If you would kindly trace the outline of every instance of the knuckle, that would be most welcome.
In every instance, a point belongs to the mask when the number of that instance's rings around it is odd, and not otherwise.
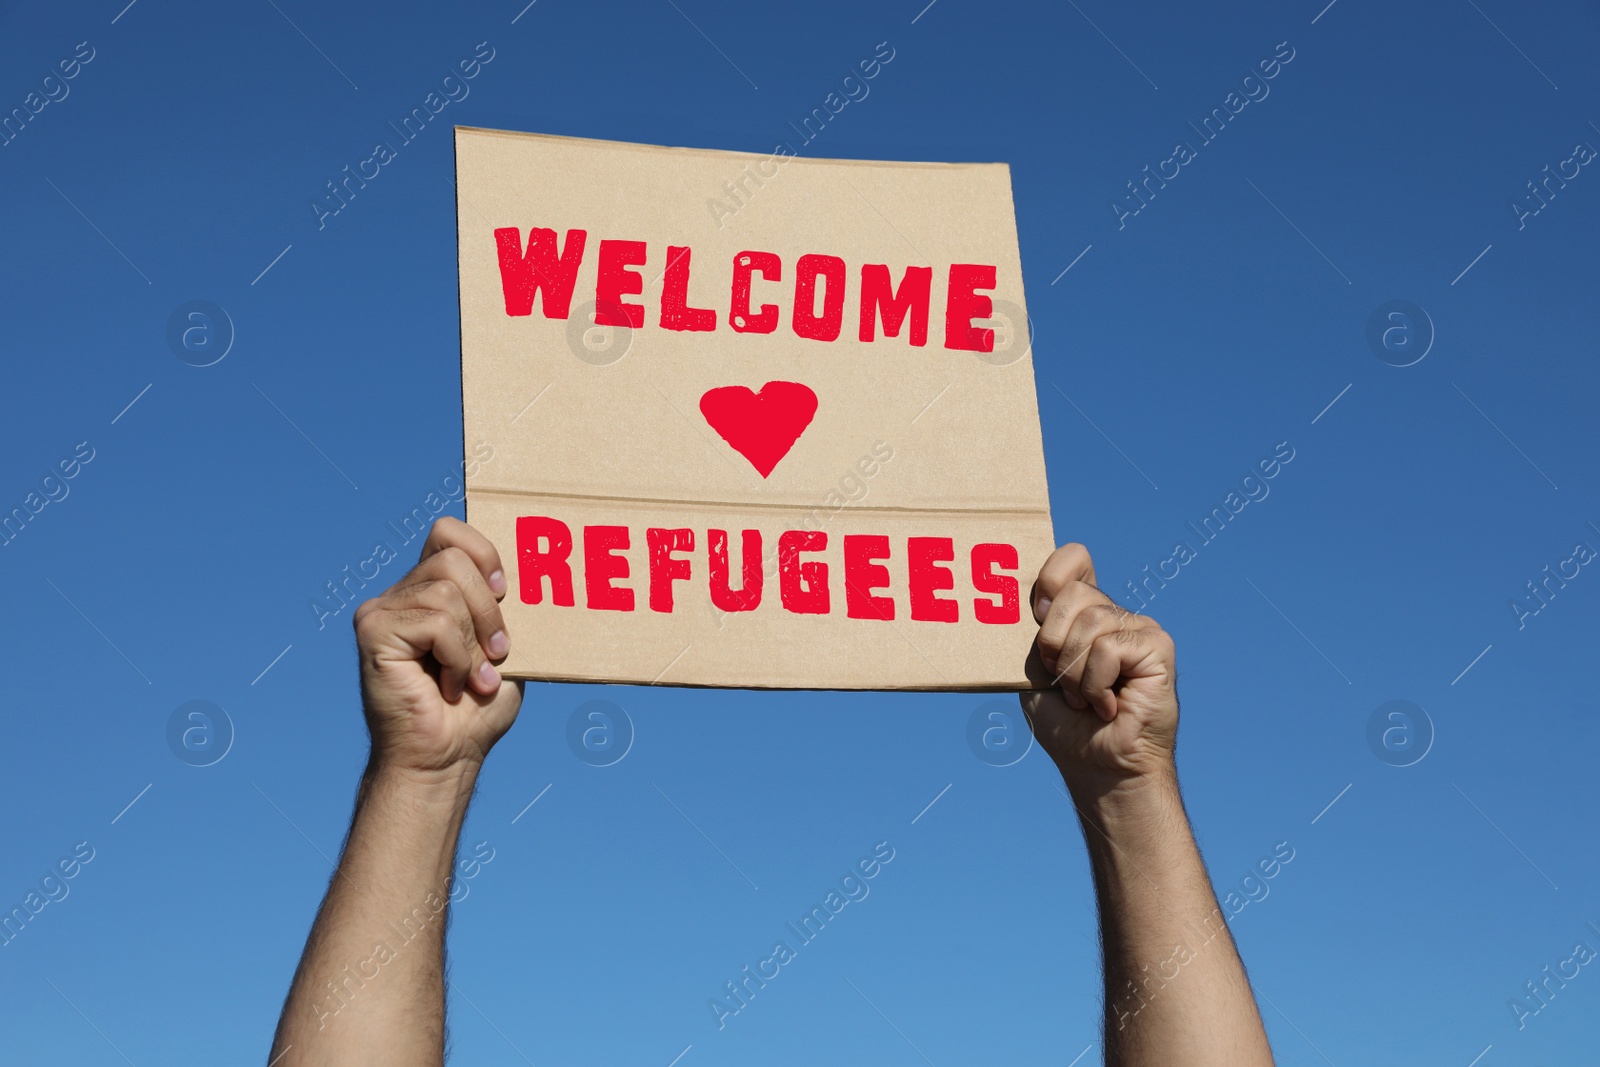
[[[1058,590],[1052,602],[1050,616],[1069,626],[1074,625],[1090,601],[1092,589],[1080,582],[1073,581],[1067,583]]]
[[[437,554],[440,560],[440,565],[444,567],[451,573],[458,576],[465,576],[468,571],[476,573],[476,567],[468,553],[458,545],[453,544],[443,548]]]
[[[1087,551],[1081,544],[1071,543],[1056,548],[1047,559],[1041,569],[1038,582],[1039,589],[1047,595],[1054,596],[1086,569]]]
[[[458,635],[457,625],[450,613],[432,609],[414,609],[419,619],[433,641],[436,649],[441,649],[448,653],[455,650],[455,639]]]
[[[454,613],[459,609],[464,609],[464,597],[455,582],[448,578],[430,579],[419,590],[419,598],[429,606],[448,613]]]
[[[1128,629],[1117,629],[1101,634],[1095,641],[1097,649],[1103,652],[1109,652],[1114,649],[1122,649],[1138,644],[1140,639],[1136,632]]]
[[[1071,619],[1069,614],[1052,609],[1041,625],[1038,636],[1039,643],[1044,646],[1059,647],[1065,640],[1070,628]]]
[[[376,606],[377,602],[373,600],[369,600],[360,605],[352,617],[352,627],[360,643],[367,643],[371,640],[379,626],[379,610]]]
[[[1087,625],[1097,628],[1101,627],[1118,618],[1122,613],[1117,609],[1109,604],[1102,601],[1097,601],[1084,607],[1080,613],[1080,617]]]
[[[392,614],[396,623],[408,625],[414,625],[430,630],[435,629],[437,620],[442,617],[441,613],[432,608],[424,607],[409,607],[396,610]]]
[[[1071,542],[1058,549],[1057,554],[1060,560],[1072,573],[1077,574],[1087,573],[1093,563],[1088,549],[1083,543]]]
[[[1089,587],[1080,581],[1072,580],[1064,583],[1058,591],[1055,602],[1063,606],[1063,608],[1074,609],[1080,608],[1087,598],[1091,591]]]

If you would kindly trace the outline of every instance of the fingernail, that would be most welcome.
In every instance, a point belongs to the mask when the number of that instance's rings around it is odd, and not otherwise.
[[[490,575],[488,581],[489,587],[494,595],[499,596],[506,592],[506,580],[503,570],[497,570]]]
[[[488,641],[488,651],[490,656],[497,658],[505,656],[509,648],[509,640],[504,631],[496,631]]]
[[[1036,615],[1039,621],[1043,621],[1047,616],[1052,602],[1049,597],[1040,597],[1036,604]]]
[[[500,676],[492,664],[486,661],[480,666],[477,673],[480,685],[487,690],[497,689],[500,682]]]

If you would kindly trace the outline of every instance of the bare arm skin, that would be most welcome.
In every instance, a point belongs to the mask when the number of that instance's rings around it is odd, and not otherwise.
[[[436,522],[414,569],[380,597],[362,604],[355,614],[364,711],[373,743],[345,846],[293,980],[269,1056],[273,1067],[435,1066],[443,1063],[445,1039],[444,936],[457,839],[483,758],[511,725],[521,704],[522,685],[501,680],[492,663],[503,659],[509,647],[499,607],[507,585],[498,553],[485,537],[454,518]]]
[[[1092,867],[1099,908],[1105,983],[1104,1061],[1113,1067],[1271,1067],[1272,1055],[1245,972],[1196,845],[1180,795],[1174,757],[1178,715],[1173,641],[1151,618],[1126,612],[1098,590],[1088,550],[1069,544],[1053,553],[1042,569],[1033,593],[1035,616],[1042,623],[1037,645],[1044,667],[1057,677],[1058,690],[1026,693],[1022,699],[1038,740],[1060,769],[1080,818]]]

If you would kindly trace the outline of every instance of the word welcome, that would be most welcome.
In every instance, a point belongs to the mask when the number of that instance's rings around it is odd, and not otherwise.
[[[494,447],[481,441],[474,448],[473,455],[459,465],[461,477],[451,471],[441,479],[437,490],[430,491],[423,500],[399,520],[386,523],[386,529],[393,534],[375,543],[370,554],[353,566],[345,564],[336,578],[325,582],[326,594],[310,597],[309,606],[319,630],[324,629],[328,620],[362,599],[361,591],[381,574],[381,568],[399,557],[395,542],[402,547],[420,537],[425,539],[435,519],[452,503],[462,500],[465,494],[465,478],[474,476],[480,467],[494,459]]]
[[[1526,581],[1527,597],[1514,598],[1509,602],[1510,609],[1518,624],[1518,630],[1524,629],[1528,618],[1538,615],[1555,597],[1558,591],[1566,588],[1567,582],[1579,576],[1581,568],[1596,558],[1597,549],[1586,541],[1580,540],[1575,544],[1572,555],[1556,564],[1553,573],[1551,565],[1547,564],[1542,569],[1543,578],[1537,586],[1534,581]]]
[[[1215,506],[1197,525],[1192,521],[1186,525],[1197,535],[1200,548],[1210,544],[1233,518],[1237,517],[1250,503],[1265,500],[1270,493],[1268,482],[1279,474],[1282,468],[1295,458],[1296,452],[1289,442],[1283,441],[1276,445],[1272,454],[1260,460],[1240,481],[1238,490],[1229,492],[1219,506]],[[1145,577],[1136,585],[1132,579],[1125,583],[1128,594],[1139,601],[1139,611],[1144,611],[1157,592],[1182,573],[1181,568],[1197,558],[1199,549],[1186,540],[1175,543],[1172,555],[1156,564],[1155,573],[1147,563],[1141,570]]]
[[[1519,231],[1525,228],[1527,219],[1538,215],[1555,197],[1558,190],[1566,188],[1566,182],[1576,178],[1581,172],[1581,168],[1596,157],[1596,149],[1585,141],[1574,145],[1572,155],[1556,164],[1556,173],[1551,173],[1550,165],[1544,165],[1542,172],[1544,176],[1537,186],[1532,179],[1526,183],[1530,195],[1510,201],[1510,207],[1517,220]]]
[[[95,58],[96,52],[88,41],[77,44],[71,57],[58,61],[55,70],[59,72],[59,78],[53,73],[44,76],[40,84],[40,90],[30,91],[24,99],[22,108],[13,108],[0,122],[0,147],[8,146],[36,116],[43,112],[50,103],[64,101],[71,91],[67,82],[79,75],[81,68]]]
[[[532,227],[524,249],[519,227],[494,229],[506,315],[531,316],[536,297],[542,293],[541,309],[546,319],[567,319],[590,234],[584,229],[568,229],[560,246],[554,229]],[[874,342],[880,320],[885,337],[898,337],[904,328],[912,347],[926,346],[929,328],[933,267],[908,266],[896,286],[887,264],[863,264],[858,272],[859,340]],[[843,259],[828,254],[805,254],[794,263],[790,327],[797,337],[833,342],[842,334],[849,271]],[[595,324],[642,328],[646,319],[644,306],[624,300],[643,292],[644,278],[636,269],[649,261],[646,241],[601,239],[594,268]],[[959,263],[948,265],[945,299],[944,348],[952,350],[993,352],[994,330],[971,325],[992,316],[992,299],[979,293],[996,288],[995,265]],[[770,334],[778,329],[782,315],[778,305],[765,303],[751,309],[756,275],[766,284],[783,282],[784,263],[777,253],[753,250],[736,253],[726,274],[718,270],[714,281],[731,293],[726,322],[737,333]],[[709,332],[718,329],[718,311],[690,305],[692,248],[667,246],[658,326],[670,331]]]
[[[873,57],[858,61],[859,78],[854,71],[844,77],[838,91],[830,91],[821,105],[801,120],[804,132],[791,121],[787,124],[801,137],[801,145],[808,145],[837,116],[851,103],[864,101],[870,93],[868,82],[879,74],[882,68],[894,59],[896,52],[886,40],[875,45]],[[745,207],[764,186],[780,173],[780,168],[799,153],[793,142],[782,141],[775,146],[771,155],[755,164],[755,174],[747,164],[735,179],[722,183],[726,198],[708,198],[707,206],[719,230],[725,227],[725,219],[732,217]]]
[[[740,1013],[766,984],[780,975],[782,967],[798,957],[798,949],[812,942],[848,904],[866,899],[870,892],[868,882],[896,857],[894,848],[885,840],[876,844],[871,855],[861,859],[839,879],[838,889],[830,889],[820,905],[815,905],[798,920],[785,922],[785,929],[796,938],[797,946],[792,947],[786,939],[774,944],[770,955],[758,961],[754,968],[747,964],[742,968],[739,979],[724,983],[725,998],[708,997],[707,1005],[719,1030],[725,1028],[727,1019]]]
[[[62,858],[40,879],[37,890],[29,890],[21,906],[14,907],[0,919],[0,947],[8,946],[21,932],[26,925],[40,914],[50,903],[65,900],[70,891],[68,882],[81,872],[82,867],[95,859],[95,850],[88,841],[81,841],[74,845],[72,853]]]
[[[1139,978],[1129,978],[1110,1008],[1117,1018],[1117,1029],[1121,1031],[1171,983],[1179,977],[1184,966],[1191,962],[1226,929],[1226,922],[1220,909],[1214,909],[1199,928],[1190,924],[1183,941],[1176,945],[1170,955],[1158,962],[1152,974],[1149,964],[1141,964]]]
[[[0,519],[0,546],[8,546],[49,503],[63,501],[71,491],[68,483],[96,456],[95,450],[87,440],[75,444],[73,454],[58,461],[54,467],[41,478],[38,491],[28,491],[21,505],[13,508]]]
[[[875,592],[891,589],[892,575],[883,561],[895,558],[888,535],[850,534],[842,538],[842,559],[830,553],[827,532],[787,529],[777,537],[779,600],[783,610],[800,615],[830,615],[834,610],[829,569],[842,567],[846,617],[893,622],[897,615],[896,599]],[[568,524],[550,516],[520,516],[516,521],[516,548],[519,594],[523,603],[575,607],[574,536]],[[960,600],[937,595],[956,588],[956,574],[947,564],[957,559],[953,537],[910,536],[903,547],[904,591],[912,621],[954,623],[960,619]],[[757,528],[740,531],[740,586],[733,587],[729,531],[708,528],[703,542],[705,587],[713,606],[727,613],[753,611],[762,604],[766,584],[762,558],[763,532]],[[586,609],[634,612],[635,589],[617,583],[630,577],[635,564],[626,553],[633,547],[632,530],[619,524],[582,526],[582,573]],[[1018,570],[1018,549],[1006,543],[977,543],[964,553],[970,562],[971,590],[984,595],[971,600],[973,616],[981,623],[1007,625],[1020,621],[1019,579],[1003,572]],[[644,532],[649,610],[670,615],[676,608],[675,583],[694,579],[696,535],[693,529],[648,527]]]
[[[1266,899],[1270,892],[1267,882],[1276,877],[1286,865],[1295,858],[1295,851],[1288,841],[1282,841],[1275,844],[1271,853],[1260,860],[1240,881],[1237,890],[1230,889],[1223,899],[1223,905],[1227,910],[1229,919],[1243,911],[1251,903]]]
[[[1596,958],[1596,951],[1587,941],[1580,941],[1574,947],[1570,956],[1557,963],[1553,971],[1548,963],[1541,968],[1542,979],[1525,982],[1526,997],[1513,997],[1508,999],[1508,1007],[1519,1030],[1525,1029],[1527,1019],[1541,1013],[1556,996],[1558,991],[1566,987],[1567,982],[1579,976],[1583,967]],[[1600,937],[1600,929],[1592,922],[1585,922],[1588,929]]]
[[[445,76],[438,91],[430,91],[421,104],[403,118],[398,126],[391,120],[388,124],[400,138],[398,145],[387,140],[377,142],[370,157],[357,163],[354,173],[348,164],[341,169],[344,176],[336,185],[334,181],[325,182],[329,194],[309,199],[309,206],[320,231],[325,228],[327,218],[338,215],[367,183],[380,175],[383,167],[398,157],[398,148],[411,143],[423,130],[431,119],[441,113],[450,103],[464,101],[471,91],[466,83],[478,75],[483,67],[495,58],[495,51],[486,40],[476,46],[473,56],[458,62],[459,78],[454,72]]]
[[[1197,128],[1192,121],[1188,124],[1201,138],[1200,147],[1208,145],[1220,135],[1232,119],[1244,111],[1250,103],[1264,101],[1271,92],[1267,83],[1295,58],[1296,51],[1285,41],[1275,46],[1273,57],[1258,62],[1259,79],[1254,72],[1246,75],[1239,86],[1244,95],[1230,90],[1220,107],[1213,108]],[[1166,182],[1178,178],[1184,167],[1198,157],[1198,148],[1186,140],[1175,145],[1170,156],[1157,163],[1154,174],[1148,164],[1143,167],[1143,180],[1126,182],[1130,194],[1110,201],[1110,209],[1119,231],[1125,228],[1127,219],[1137,215],[1155,198],[1158,190],[1166,188]]]

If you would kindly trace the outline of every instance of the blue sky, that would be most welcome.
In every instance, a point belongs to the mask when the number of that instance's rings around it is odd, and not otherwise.
[[[0,113],[22,108],[0,147],[0,300],[6,324],[0,507],[53,496],[0,550],[11,671],[0,751],[0,905],[15,907],[82,841],[93,854],[0,952],[0,1026],[14,1062],[258,1063],[345,825],[364,746],[348,627],[317,628],[307,601],[461,463],[451,124],[766,152],[883,41],[896,57],[805,151],[822,156],[1011,163],[1057,533],[1089,544],[1112,592],[1159,564],[1282,441],[1295,458],[1148,603],[1179,644],[1185,794],[1215,881],[1225,893],[1283,841],[1295,854],[1232,920],[1282,1064],[1565,1063],[1600,1046],[1600,970],[1586,966],[1520,1027],[1507,1002],[1585,943],[1600,951],[1596,699],[1591,682],[1600,582],[1576,547],[1600,550],[1593,422],[1600,188],[1595,9],[1571,2],[1526,9],[1498,1],[1189,5],[822,4],[769,9],[702,1],[315,6],[278,0],[228,7],[116,0],[0,14]],[[966,741],[983,696],[707,692],[531,684],[522,718],[489,762],[463,841],[492,849],[457,909],[451,944],[457,1062],[518,1064],[1059,1063],[1100,1056],[1093,904],[1078,828],[1042,753],[992,767]],[[719,1031],[706,1003],[881,841],[895,858],[795,961]],[[320,225],[309,203],[485,41],[494,59],[355,201]],[[566,743],[569,718],[589,700],[611,700],[631,721],[633,745],[613,766],[586,765]],[[167,323],[192,300],[220,307],[234,337],[221,361],[175,358]],[[169,720],[192,700],[224,709],[232,745],[184,763],[169,745]],[[1134,215],[1127,188],[1183,141],[1193,157]],[[1369,745],[1369,720],[1396,699],[1419,708],[1389,740]],[[1390,346],[1368,344],[1368,320],[1405,300]],[[1234,92],[1238,112],[1208,144],[1195,127]],[[1288,53],[1267,82],[1244,78]]]

